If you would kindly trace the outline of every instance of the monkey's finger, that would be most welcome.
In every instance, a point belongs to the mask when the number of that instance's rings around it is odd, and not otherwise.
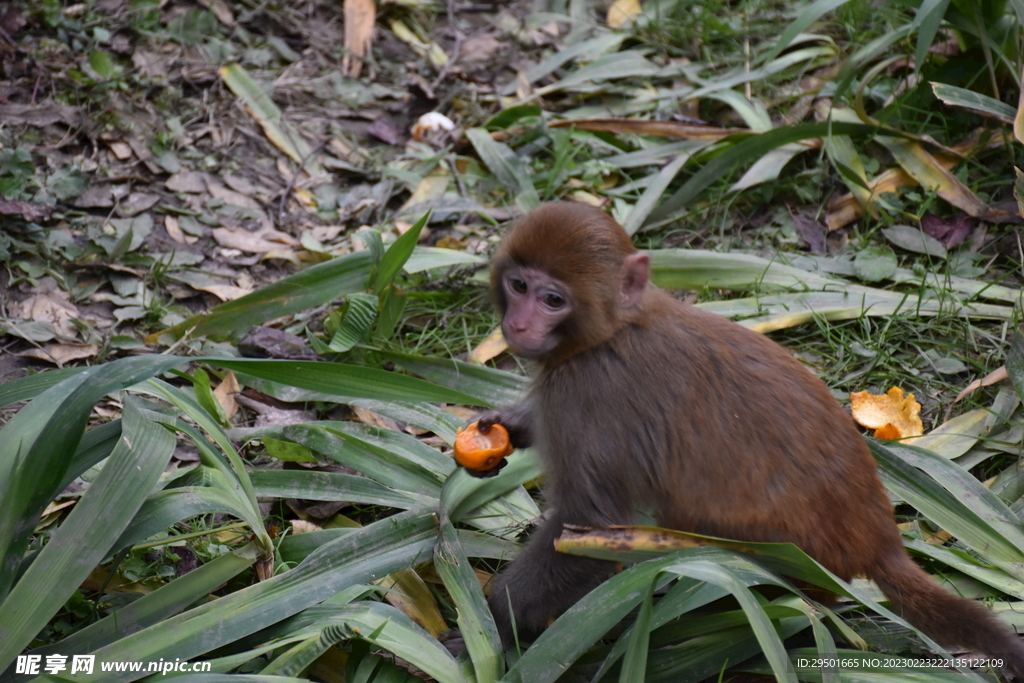
[[[493,425],[501,422],[500,416],[500,412],[496,410],[488,410],[477,415],[471,422],[477,424],[478,431],[483,434],[487,434]]]

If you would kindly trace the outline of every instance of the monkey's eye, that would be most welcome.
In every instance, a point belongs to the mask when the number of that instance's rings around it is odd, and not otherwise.
[[[543,297],[543,301],[549,308],[556,309],[563,307],[566,303],[565,298],[556,293],[546,293]]]
[[[527,292],[528,286],[524,279],[513,277],[508,280],[510,288],[516,293],[523,294]]]

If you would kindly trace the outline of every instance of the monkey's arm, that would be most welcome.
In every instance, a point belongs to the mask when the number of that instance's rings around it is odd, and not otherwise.
[[[534,443],[533,430],[533,418],[534,406],[532,400],[528,399],[516,405],[482,412],[476,418],[478,425],[479,431],[485,434],[489,432],[491,425],[499,424],[505,427],[509,434],[512,445],[517,449],[530,447]]]

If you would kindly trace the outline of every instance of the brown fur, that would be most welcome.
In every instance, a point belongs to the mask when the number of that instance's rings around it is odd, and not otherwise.
[[[588,206],[564,203],[541,206],[517,222],[493,263],[493,291],[503,316],[509,304],[501,277],[518,268],[539,270],[559,280],[571,292],[572,310],[556,326],[561,341],[538,359],[540,366],[529,400],[522,406],[485,415],[485,421],[508,423],[520,445],[534,442],[546,469],[549,517],[514,563],[497,578],[490,599],[506,644],[511,642],[511,618],[529,639],[610,573],[612,564],[555,553],[552,545],[564,523],[584,525],[630,524],[637,504],[650,507],[662,526],[740,540],[794,543],[845,580],[861,574],[874,579],[907,619],[944,645],[957,645],[1005,658],[1018,676],[1024,666],[1024,644],[980,604],[953,596],[935,583],[906,554],[874,461],[858,431],[824,384],[770,339],[648,287],[639,306],[621,307],[619,294],[634,247],[623,229],[603,212]]]

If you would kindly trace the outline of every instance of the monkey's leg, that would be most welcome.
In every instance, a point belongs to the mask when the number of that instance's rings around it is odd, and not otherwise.
[[[554,541],[560,536],[565,519],[554,510],[551,515],[532,536],[516,560],[494,579],[488,601],[504,645],[508,648],[514,645],[513,620],[520,642],[533,640],[555,619],[614,572],[616,563],[560,553],[554,549]]]

